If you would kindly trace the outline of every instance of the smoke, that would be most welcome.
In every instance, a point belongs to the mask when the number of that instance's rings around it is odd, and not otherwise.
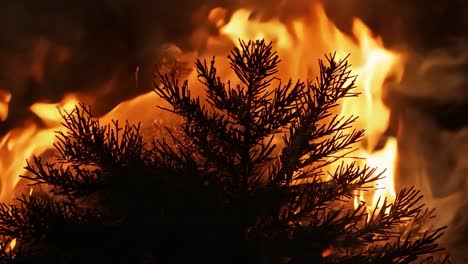
[[[406,54],[405,74],[402,82],[390,88],[386,99],[398,124],[397,133],[399,149],[399,166],[397,178],[397,187],[415,186],[423,192],[427,206],[437,208],[436,225],[448,225],[448,231],[445,237],[448,249],[455,263],[468,263],[468,255],[466,251],[468,244],[467,234],[468,226],[468,199],[466,195],[468,174],[468,120],[466,116],[468,109],[468,81],[466,77],[468,68],[468,17],[468,2],[461,0],[410,1],[400,0],[324,0],[327,11],[341,30],[350,33],[352,17],[358,16],[377,34],[381,36],[387,47],[402,51]]]
[[[410,50],[425,53],[433,50],[450,46],[453,41],[457,41],[462,38],[467,38],[466,26],[468,25],[468,20],[465,15],[468,10],[468,2],[461,0],[435,0],[430,2],[421,0],[406,1],[404,0],[351,0],[347,1],[333,0],[325,0],[323,2],[329,12],[330,16],[336,21],[337,25],[343,29],[349,29],[350,22],[353,16],[357,16],[363,19],[365,23],[371,27],[373,31],[382,36],[387,46],[404,46]]]
[[[436,217],[433,222],[438,226],[448,225],[447,235],[443,236],[454,263],[467,263],[468,257],[466,250],[468,243],[467,237],[468,233],[468,216],[466,212],[468,205],[467,193],[468,189],[466,182],[468,170],[468,127],[453,131],[448,131],[440,126],[432,117],[425,112],[419,110],[414,106],[408,104],[400,106],[398,113],[400,121],[403,125],[399,130],[398,138],[399,148],[399,159],[404,162],[399,162],[399,179],[397,183],[400,187],[415,186],[423,192],[426,205],[436,209]]]
[[[397,184],[401,187],[414,186],[423,191],[428,206],[437,208],[437,225],[449,225],[446,240],[448,249],[455,263],[468,263],[467,245],[468,216],[466,212],[468,205],[467,189],[468,165],[468,120],[465,115],[468,110],[468,82],[466,75],[468,68],[468,20],[466,14],[468,10],[468,2],[460,0],[412,1],[395,0],[391,1],[377,0],[372,1],[358,0],[348,1],[346,9],[341,7],[343,1],[329,0],[324,2],[330,15],[343,30],[348,31],[352,16],[357,15],[377,34],[381,36],[388,47],[403,51],[406,55],[406,64],[404,80],[390,89],[387,100],[394,116],[398,119],[399,165]]]

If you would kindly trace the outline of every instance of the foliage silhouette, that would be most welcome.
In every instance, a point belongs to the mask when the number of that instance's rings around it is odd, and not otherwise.
[[[442,249],[436,244],[444,228],[428,229],[422,222],[432,214],[420,204],[421,194],[413,188],[401,190],[392,204],[386,201],[369,216],[363,203],[355,209],[351,204],[357,190],[369,190],[382,173],[347,158],[355,143],[362,139],[364,131],[351,129],[356,117],[340,117],[332,112],[343,98],[355,96],[355,79],[346,60],[337,60],[333,54],[319,62],[320,74],[315,81],[279,81],[275,76],[280,59],[270,43],[262,41],[240,42],[240,48],[234,48],[229,56],[231,67],[240,81],[237,86],[223,80],[217,75],[215,61],[196,61],[196,68],[200,81],[206,89],[206,100],[192,96],[187,81],[181,83],[172,75],[156,72],[155,92],[172,107],[165,109],[180,117],[181,126],[178,131],[168,129],[166,135],[155,138],[152,142],[144,142],[139,125],[120,125],[117,121],[103,126],[93,115],[90,108],[82,104],[69,113],[62,113],[67,133],[58,133],[55,147],[57,154],[55,161],[45,161],[37,157],[27,164],[28,175],[24,176],[35,189],[32,196],[24,196],[14,204],[0,204],[0,230],[4,243],[0,248],[1,263],[189,263],[194,262],[225,263],[442,263],[448,260],[434,258],[434,254]],[[17,244],[12,251],[11,240]]]

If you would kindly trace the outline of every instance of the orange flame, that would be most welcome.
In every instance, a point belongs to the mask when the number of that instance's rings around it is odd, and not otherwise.
[[[395,138],[389,139],[383,147],[376,150],[389,122],[389,111],[382,101],[384,85],[388,77],[392,76],[399,80],[403,72],[401,55],[386,49],[380,39],[374,36],[367,26],[357,18],[353,23],[353,36],[349,36],[340,31],[327,17],[321,4],[314,3],[310,9],[311,15],[285,23],[278,19],[267,21],[261,21],[249,18],[253,10],[239,9],[228,20],[225,16],[228,12],[220,8],[213,9],[208,18],[219,28],[221,35],[207,39],[206,58],[210,59],[214,55],[222,55],[217,58],[218,73],[226,79],[234,79],[231,70],[223,67],[228,50],[240,39],[248,40],[263,39],[273,42],[282,60],[279,70],[280,78],[288,77],[309,78],[317,75],[316,60],[326,53],[336,52],[338,58],[343,58],[349,54],[353,72],[359,75],[357,83],[358,89],[363,95],[357,98],[345,101],[341,107],[341,114],[359,116],[357,127],[366,129],[365,143],[361,147],[358,156],[364,157],[369,165],[387,169],[385,178],[378,182],[378,187],[383,187],[369,197],[360,193],[356,199],[356,204],[361,200],[366,201],[369,208],[375,207],[378,196],[383,195],[394,198],[393,177],[397,146]],[[60,116],[57,112],[56,107],[68,109],[77,103],[77,96],[67,96],[59,104],[35,104],[30,109],[46,124],[44,129],[32,123],[10,131],[0,140],[0,152],[2,156],[0,167],[3,174],[0,180],[0,202],[9,198],[18,181],[18,175],[23,174],[24,160],[34,155],[38,155],[52,146],[54,139],[54,131],[60,130]],[[164,118],[156,109],[155,105],[159,104],[158,99],[152,91],[119,105],[101,120],[113,118],[151,123],[156,118]],[[9,98],[7,94],[4,100],[0,97],[0,116],[2,120],[7,114]],[[43,74],[40,65],[33,67],[36,79],[41,80]],[[196,83],[196,72],[192,72],[188,78],[189,82]],[[39,59],[47,47],[45,43],[37,52]],[[66,60],[69,54],[64,50],[60,60]]]
[[[11,93],[10,93],[6,91],[0,90],[0,121],[5,121],[8,116],[8,111],[9,103],[11,99]]]
[[[0,179],[0,201],[4,201],[10,199],[13,194],[13,190],[19,181],[19,175],[24,175],[25,171],[25,160],[35,155],[39,155],[52,147],[55,139],[55,131],[64,130],[60,124],[61,117],[57,110],[57,108],[69,111],[79,102],[75,96],[70,95],[65,97],[62,101],[56,104],[51,104],[37,103],[31,106],[29,109],[45,122],[46,127],[42,128],[37,124],[31,122],[26,124],[22,127],[15,128],[9,131],[0,141],[0,154],[2,158],[0,161],[0,169],[2,172],[2,176]]]
[[[359,192],[355,200],[355,207],[359,204],[361,200],[366,201],[368,212],[375,207],[380,196],[386,197],[391,201],[395,198],[394,181],[394,168],[397,152],[397,145],[395,137],[388,139],[382,149],[376,150],[389,124],[390,111],[382,101],[384,85],[388,77],[392,77],[397,80],[401,79],[403,72],[402,56],[384,48],[382,40],[374,36],[368,27],[359,19],[353,19],[353,36],[348,36],[343,33],[328,19],[322,6],[317,4],[312,7],[310,16],[305,19],[299,19],[287,25],[278,20],[260,21],[249,19],[253,11],[245,9],[240,9],[233,14],[230,21],[220,28],[220,32],[236,43],[238,39],[265,39],[269,41],[273,41],[283,61],[280,72],[284,75],[289,76],[310,77],[310,73],[317,70],[312,63],[323,54],[336,51],[339,58],[351,54],[349,60],[352,65],[352,71],[358,75],[357,88],[362,95],[356,99],[346,99],[341,106],[341,115],[348,115],[359,116],[356,126],[366,130],[364,142],[360,147],[357,156],[364,158],[371,167],[386,168],[385,178],[377,182],[377,189],[370,198]],[[215,43],[220,41],[211,41]]]

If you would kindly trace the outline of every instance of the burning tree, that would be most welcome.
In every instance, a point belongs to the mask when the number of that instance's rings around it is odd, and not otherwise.
[[[56,160],[47,162],[36,156],[26,167],[30,174],[25,176],[36,189],[32,194],[23,196],[14,204],[0,204],[0,234],[4,237],[1,249],[2,263],[180,263],[201,261],[211,263],[441,263],[447,260],[435,258],[434,253],[441,250],[437,242],[444,228],[429,229],[422,223],[431,213],[420,204],[421,194],[412,188],[400,191],[392,203],[384,201],[369,214],[363,202],[353,207],[353,199],[357,190],[367,190],[383,175],[374,168],[359,165],[354,161],[346,162],[354,144],[362,138],[364,130],[348,131],[357,117],[339,117],[332,112],[342,98],[354,96],[354,80],[346,60],[336,60],[334,55],[327,56],[325,61],[319,61],[320,75],[315,82],[289,81],[284,83],[274,78],[280,61],[271,44],[256,42],[240,42],[240,48],[234,48],[229,56],[231,68],[240,80],[240,85],[233,85],[217,76],[215,62],[197,61],[196,66],[201,83],[206,87],[206,102],[192,96],[187,81],[179,83],[174,76],[156,72],[161,85],[155,85],[155,92],[171,106],[168,110],[180,117],[181,126],[177,129],[168,129],[166,135],[157,137],[150,143],[145,143],[139,125],[120,125],[116,120],[110,125],[101,125],[84,104],[69,113],[63,113],[63,123],[68,131],[57,135]]]

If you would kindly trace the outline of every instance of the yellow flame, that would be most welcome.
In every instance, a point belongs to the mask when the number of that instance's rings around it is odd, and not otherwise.
[[[0,201],[5,201],[11,199],[15,188],[20,179],[19,175],[24,175],[26,171],[24,170],[25,161],[34,155],[39,155],[52,147],[55,139],[55,131],[63,130],[63,127],[60,125],[61,119],[58,109],[69,111],[73,108],[78,101],[74,95],[66,95],[61,102],[54,104],[35,103],[31,107],[31,111],[44,121],[46,127],[41,127],[37,124],[32,122],[27,122],[21,127],[14,128],[5,134],[0,140],[0,154],[2,158],[0,161],[0,170],[2,173],[0,180]]]
[[[275,42],[275,45],[279,48],[292,48],[292,42],[286,26],[278,20],[274,20],[266,22],[260,22],[249,20],[252,11],[245,9],[240,9],[234,13],[229,23],[225,25],[221,28],[221,32],[227,35],[234,37],[237,44],[237,39],[250,40],[262,39],[266,38]],[[246,21],[249,21],[247,24]]]
[[[73,94],[69,94],[64,97],[58,104],[52,103],[36,103],[31,106],[30,107],[31,112],[35,113],[42,121],[47,123],[51,126],[58,125],[62,119],[61,114],[58,110],[60,109],[68,112],[72,111],[75,106],[79,103],[77,96]]]
[[[17,239],[15,238],[13,238],[8,244],[5,251],[8,253],[12,251],[16,247]]]
[[[11,98],[11,93],[7,92],[9,91],[0,90],[0,121],[4,121],[7,119],[8,115],[8,109]]]
[[[394,181],[394,169],[397,152],[397,144],[394,138],[388,139],[382,149],[376,150],[389,124],[390,112],[383,102],[383,91],[387,78],[392,77],[397,80],[401,78],[403,71],[401,54],[385,49],[381,39],[374,36],[369,28],[360,19],[353,19],[353,36],[349,36],[341,32],[327,17],[321,5],[313,5],[310,18],[293,20],[289,26],[278,20],[262,21],[256,21],[249,18],[253,11],[242,9],[235,12],[228,23],[220,28],[221,32],[235,43],[240,39],[264,39],[274,42],[283,61],[281,72],[287,76],[311,77],[310,73],[318,70],[313,65],[317,57],[323,57],[324,53],[336,52],[337,56],[342,58],[350,54],[349,60],[352,65],[352,71],[358,75],[357,88],[362,95],[357,98],[345,100],[341,106],[341,115],[350,116],[359,116],[357,128],[365,129],[365,144],[361,145],[357,155],[366,159],[368,165],[386,169],[385,177],[376,184],[378,189],[370,198],[361,193],[356,197],[355,206],[362,200],[366,202],[369,211],[376,206],[377,201],[380,196],[385,196],[391,201],[395,198]]]
[[[286,23],[278,19],[262,21],[251,18],[252,10],[242,9],[235,11],[229,20],[224,17],[228,12],[219,8],[212,10],[208,18],[219,28],[220,36],[211,37],[206,40],[207,54],[198,54],[211,60],[212,55],[222,55],[217,58],[218,74],[225,79],[235,80],[233,74],[226,65],[225,56],[232,46],[238,43],[238,39],[249,40],[262,39],[272,41],[282,60],[279,69],[279,78],[297,77],[302,79],[316,76],[318,72],[316,61],[326,53],[335,52],[340,59],[349,54],[353,72],[358,74],[357,89],[364,95],[345,101],[339,110],[344,116],[355,115],[360,116],[357,126],[366,130],[365,140],[358,155],[365,158],[369,165],[387,169],[386,178],[377,183],[378,187],[386,187],[372,194],[370,198],[360,193],[356,200],[356,204],[361,200],[366,201],[369,207],[375,206],[377,196],[384,195],[394,198],[394,164],[398,147],[394,138],[387,140],[384,146],[376,149],[389,123],[389,111],[382,100],[386,80],[390,75],[397,79],[401,77],[402,69],[401,55],[385,48],[381,39],[373,35],[369,28],[359,19],[353,20],[353,37],[343,33],[329,20],[322,6],[315,1],[311,6],[309,16],[291,20]],[[0,170],[2,171],[0,201],[4,201],[11,193],[18,181],[18,175],[24,173],[24,160],[51,147],[54,141],[54,131],[62,129],[59,124],[61,118],[57,111],[57,107],[69,110],[78,102],[78,98],[72,95],[65,97],[59,104],[48,104],[38,103],[31,106],[31,110],[46,124],[46,128],[40,128],[35,124],[30,123],[9,132],[0,140],[0,153],[3,157],[0,161]],[[116,118],[133,121],[153,122],[155,118],[160,118],[155,106],[160,103],[153,92],[151,92],[121,104],[102,119]],[[36,53],[38,58],[43,58],[42,54],[47,53],[48,43],[43,43]],[[42,67],[33,67],[37,81],[44,77]],[[195,70],[187,79],[195,84],[197,78]],[[0,103],[0,117],[6,116],[4,108]],[[65,60],[70,56],[64,49],[61,60]]]

